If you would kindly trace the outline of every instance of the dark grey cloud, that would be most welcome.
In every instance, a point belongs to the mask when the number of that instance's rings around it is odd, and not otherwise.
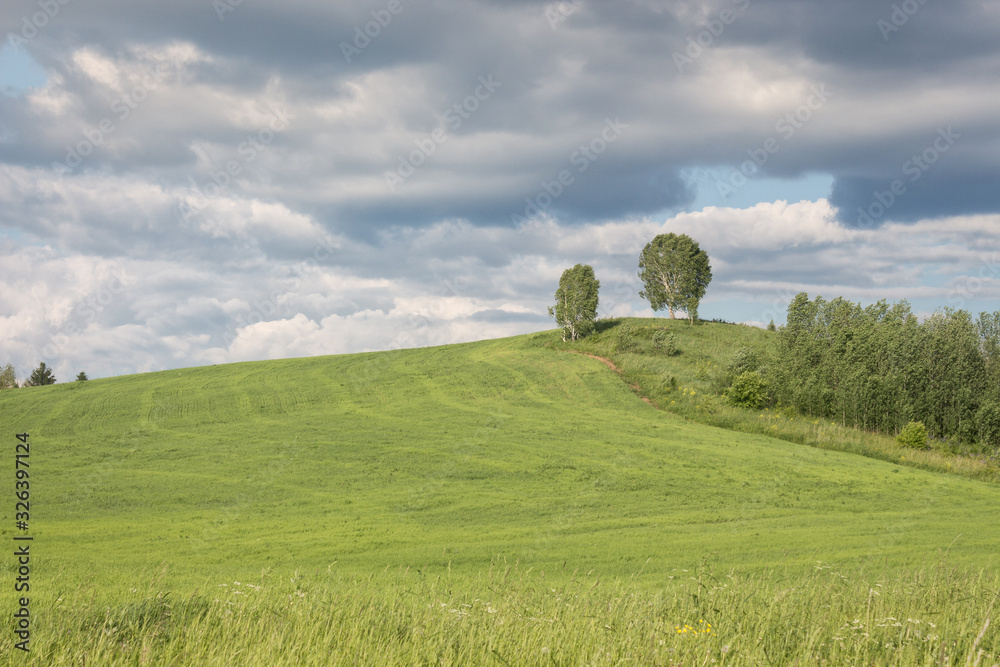
[[[914,222],[922,219],[996,212],[1000,196],[997,191],[1000,183],[1000,166],[991,168],[970,170],[961,168],[946,171],[942,169],[929,171],[917,183],[902,175],[891,180],[867,178],[841,178],[836,181],[830,199],[831,203],[839,207],[839,216],[845,225],[860,228],[876,226],[888,221]],[[896,194],[892,189],[897,185]]]
[[[213,3],[198,1],[145,5],[126,2],[69,3],[27,44],[72,102],[46,122],[21,98],[0,98],[6,135],[2,158],[7,163],[42,168],[62,160],[106,118],[115,122],[106,146],[97,146],[73,173],[106,169],[118,174],[137,173],[174,188],[207,182],[258,128],[238,115],[242,106],[282,106],[298,116],[255,164],[243,164],[227,195],[273,200],[322,220],[329,229],[371,240],[376,229],[462,218],[479,225],[508,224],[555,176],[568,168],[574,149],[596,136],[606,118],[620,117],[634,128],[572,180],[544,211],[572,223],[682,209],[696,199],[679,174],[688,167],[739,165],[746,152],[774,133],[774,120],[802,103],[786,92],[797,84],[831,84],[837,95],[824,109],[759,170],[762,176],[793,178],[805,173],[828,173],[835,178],[834,200],[846,225],[881,180],[891,184],[909,150],[942,125],[962,127],[969,139],[882,220],[910,220],[921,215],[995,211],[1000,203],[994,184],[995,152],[978,150],[985,142],[996,146],[995,104],[981,93],[996,82],[1000,57],[995,37],[1000,15],[996,2],[908,2],[749,0],[577,3],[555,24],[550,17],[559,3],[425,2],[410,0],[369,2],[347,6],[306,2],[234,4],[220,16]],[[114,102],[137,85],[95,80],[78,59],[85,50],[115,63],[165,67],[162,79],[127,119],[119,119]],[[377,185],[440,126],[447,137],[397,192]],[[441,115],[469,98],[484,75],[502,83],[454,128]],[[22,18],[38,10],[34,3],[20,2],[6,8],[0,27],[17,34]],[[948,95],[935,105],[921,100],[936,81]],[[178,44],[190,45],[198,55],[185,62],[167,51]],[[333,195],[324,185],[338,181],[360,183]],[[694,56],[681,72],[674,61],[678,53]],[[356,113],[329,114],[336,107]]]

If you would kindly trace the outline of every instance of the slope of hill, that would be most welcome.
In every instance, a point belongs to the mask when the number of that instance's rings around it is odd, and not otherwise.
[[[952,442],[936,441],[933,447],[921,450],[900,447],[893,436],[858,429],[833,421],[800,414],[789,408],[750,410],[733,406],[720,394],[726,387],[727,366],[742,352],[753,350],[761,359],[776,358],[777,334],[748,326],[705,322],[693,327],[680,320],[627,318],[599,321],[597,334],[575,342],[562,342],[553,335],[548,344],[553,349],[581,352],[607,358],[639,395],[647,397],[664,410],[696,422],[742,432],[770,436],[801,444],[866,456],[904,466],[955,474],[990,482],[1000,482],[1000,452],[987,453]],[[672,335],[676,349],[675,354],[668,354],[653,341],[654,336],[662,332]]]
[[[171,577],[196,584],[213,572],[246,576],[264,567],[383,568],[387,566],[478,568],[498,555],[548,569],[565,561],[614,576],[636,572],[651,558],[650,571],[692,566],[711,553],[721,567],[772,567],[824,562],[917,563],[947,547],[955,562],[979,563],[991,553],[1000,518],[992,510],[1000,494],[994,486],[691,423],[649,407],[600,362],[543,348],[551,334],[436,348],[196,368],[6,392],[0,398],[7,434],[28,431],[32,440],[33,526],[45,547],[41,562],[46,569],[115,582],[117,571],[168,564]]]
[[[79,645],[49,638],[47,660],[77,660],[81,652],[117,651],[112,662],[138,660],[130,647],[170,635],[162,660],[217,659],[217,618],[197,634],[225,582],[282,581],[289,603],[306,594],[302,583],[396,571],[408,573],[330,593],[349,615],[393,618],[400,605],[426,610],[436,598],[457,606],[458,591],[488,591],[526,619],[525,605],[550,605],[549,599],[510,597],[489,571],[530,570],[554,585],[579,583],[577,573],[632,582],[638,589],[615,590],[614,596],[657,591],[687,569],[761,578],[759,597],[734,597],[731,604],[773,604],[772,583],[818,571],[853,572],[864,593],[871,581],[945,560],[959,569],[991,567],[1000,530],[1000,486],[699,424],[649,406],[603,362],[556,349],[557,333],[433,348],[196,368],[0,392],[0,417],[13,462],[14,433],[30,433],[32,576],[43,604],[57,609],[44,628],[77,627]],[[399,664],[447,659],[457,664],[484,660],[467,629],[455,626],[427,645],[407,614],[378,641],[402,642]],[[242,619],[280,637],[284,631],[313,632],[260,608]],[[4,540],[14,531],[13,474],[0,481]],[[569,647],[596,611],[614,606],[604,598],[562,629]],[[102,644],[87,629],[129,625],[132,639]],[[962,623],[964,651],[969,649],[981,621],[978,605]],[[759,630],[745,621],[736,635],[750,656]],[[828,641],[842,621],[839,610],[810,642]],[[532,632],[509,639],[514,650],[549,640]],[[333,601],[300,612],[319,624]],[[2,580],[12,581],[17,565],[9,557],[0,561]],[[780,645],[797,652],[797,638],[772,628]],[[990,588],[979,579],[975,589],[947,588],[980,599]],[[361,630],[342,641],[361,650],[369,642]],[[359,654],[343,661],[378,664],[380,654]],[[710,650],[721,656],[738,639],[726,639]],[[271,649],[293,664],[283,639]],[[616,644],[615,660],[631,654],[631,644]],[[448,593],[427,582],[445,575]],[[164,590],[189,602],[167,605]],[[821,590],[799,606],[808,614]],[[567,652],[561,659],[579,663],[583,654]],[[647,619],[666,628],[668,614]],[[712,611],[695,605],[692,616]]]

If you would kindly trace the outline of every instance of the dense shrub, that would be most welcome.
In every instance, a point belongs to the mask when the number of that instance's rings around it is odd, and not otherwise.
[[[736,350],[726,365],[712,380],[712,390],[718,394],[727,395],[736,378],[744,373],[755,372],[763,379],[767,379],[766,375],[761,368],[761,354],[755,347],[743,346]]]
[[[758,371],[761,363],[760,354],[754,347],[740,347],[734,354],[729,364],[727,369],[730,374],[735,377],[747,372]]]
[[[897,441],[901,446],[919,449],[925,448],[927,444],[927,431],[924,425],[921,421],[910,421],[897,436]]]
[[[653,335],[652,340],[654,347],[659,351],[668,356],[672,356],[679,353],[677,345],[677,338],[675,334],[664,330],[658,330]]]
[[[730,402],[737,406],[757,409],[765,405],[768,401],[768,382],[756,371],[745,371],[736,376],[732,384],[727,391],[726,395]]]
[[[637,350],[639,343],[637,336],[638,330],[634,325],[626,322],[619,325],[616,329],[616,335],[614,345],[614,352],[632,352]]]

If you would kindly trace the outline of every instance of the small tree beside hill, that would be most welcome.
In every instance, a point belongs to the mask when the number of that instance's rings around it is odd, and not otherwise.
[[[556,305],[548,309],[549,315],[553,317],[563,330],[563,342],[569,339],[574,341],[594,331],[597,314],[599,283],[591,266],[578,264],[572,268],[565,270],[560,279],[558,288],[555,294]]]
[[[925,425],[920,421],[910,421],[902,430],[897,437],[897,443],[903,446],[918,449],[925,449],[927,442],[927,431]]]
[[[675,334],[664,330],[659,330],[654,333],[652,339],[653,344],[656,349],[663,352],[667,356],[672,356],[679,353],[677,342],[677,338]]]
[[[745,371],[736,376],[732,384],[727,391],[726,395],[730,402],[737,406],[755,409],[762,407],[768,402],[768,382],[756,371]]]

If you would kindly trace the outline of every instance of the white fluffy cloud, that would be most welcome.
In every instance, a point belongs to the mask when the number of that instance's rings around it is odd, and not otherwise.
[[[700,314],[732,320],[777,320],[796,291],[858,299],[909,298],[924,312],[945,304],[983,310],[995,303],[1000,127],[996,117],[999,15],[994,0],[927,3],[900,30],[884,36],[876,26],[892,13],[891,2],[763,0],[579,2],[563,21],[550,22],[551,3],[448,0],[408,4],[348,59],[343,48],[385,3],[242,2],[220,16],[203,0],[150,3],[92,0],[82,12],[68,6],[30,36],[22,33],[34,7],[0,12],[0,34],[19,36],[27,56],[3,62],[37,62],[45,77],[33,89],[0,71],[0,350],[23,374],[44,358],[63,380],[84,369],[94,377],[182,365],[447,343],[551,327],[546,311],[562,270],[579,262],[593,264],[602,283],[602,315],[650,314],[637,295],[636,259],[644,243],[660,232],[689,233],[710,253],[715,276]],[[694,174],[741,174],[750,176],[737,197],[747,207],[707,207]],[[876,228],[856,225],[859,207],[879,211]],[[726,9],[739,9],[721,31],[705,30]],[[956,140],[940,151],[933,142],[945,129]],[[833,186],[804,193],[805,181]],[[679,51],[692,59],[678,67]]]
[[[286,246],[286,259],[270,257],[262,246],[230,245],[236,255],[192,262],[190,256],[108,259],[98,255],[63,255],[51,248],[4,243],[1,258],[8,269],[0,279],[0,333],[5,353],[23,375],[41,359],[54,366],[59,378],[70,378],[81,369],[98,376],[211,363],[342,353],[452,343],[535,331],[554,326],[545,314],[562,270],[579,262],[593,265],[602,284],[600,313],[605,316],[653,315],[638,295],[637,260],[641,247],[657,233],[691,233],[710,254],[714,275],[701,315],[752,322],[781,321],[788,300],[799,291],[864,301],[907,298],[928,310],[945,305],[981,310],[1000,297],[1000,223],[996,216],[978,216],[853,232],[837,225],[827,201],[761,204],[748,209],[708,209],[663,220],[639,219],[570,226],[548,218],[519,228],[482,228],[455,221],[384,237],[377,244],[320,236],[314,220],[273,207],[249,208],[236,238],[258,226],[263,237]],[[191,233],[214,239],[219,229],[192,226]]]

